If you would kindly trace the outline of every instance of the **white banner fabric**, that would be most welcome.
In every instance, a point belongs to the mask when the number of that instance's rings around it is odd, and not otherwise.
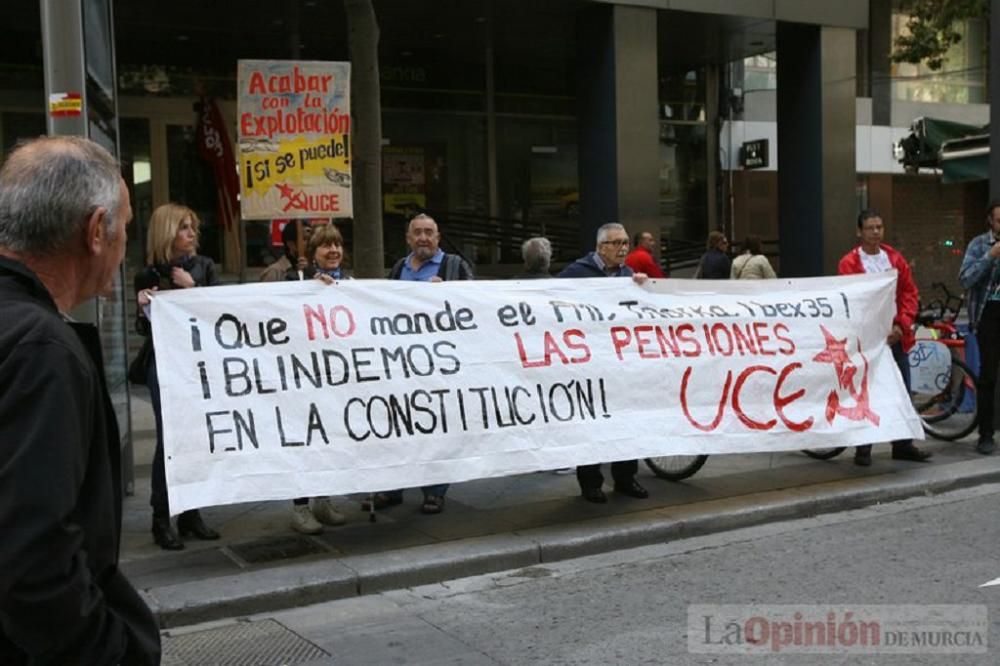
[[[763,452],[854,445],[922,436],[922,429],[886,342],[894,311],[895,271],[877,275],[761,281],[651,280],[641,286],[626,278],[430,283],[356,279],[327,287],[318,281],[258,284],[171,291],[154,297],[152,320],[163,413],[167,479],[172,514],[200,506],[403,488],[648,456]]]

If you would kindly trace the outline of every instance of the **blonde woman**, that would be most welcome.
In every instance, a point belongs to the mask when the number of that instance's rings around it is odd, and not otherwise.
[[[748,235],[744,242],[745,252],[732,261],[730,279],[774,279],[776,275],[767,258],[762,252],[762,241],[758,235]]]
[[[148,230],[146,266],[134,279],[138,307],[137,322],[139,332],[151,339],[151,327],[143,311],[158,290],[182,289],[215,285],[219,283],[212,259],[197,254],[200,221],[194,211],[187,207],[171,203],[158,207],[151,216]],[[198,510],[185,511],[178,518],[176,532],[171,524],[164,469],[163,428],[159,389],[155,360],[150,354],[146,376],[155,418],[157,438],[152,470],[150,503],[153,509],[152,532],[155,543],[165,550],[179,550],[185,548],[181,537],[190,534],[202,540],[218,540],[219,534],[205,524]]]

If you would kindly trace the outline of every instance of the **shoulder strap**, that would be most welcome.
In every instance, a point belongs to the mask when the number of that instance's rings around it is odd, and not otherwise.
[[[737,262],[740,258],[744,259],[739,265],[738,269],[737,267],[736,279],[741,279],[743,273],[747,265],[750,261],[752,259],[752,255],[744,255],[741,257],[737,257]]]
[[[389,279],[396,280],[400,279],[402,272],[403,266],[405,261],[405,257],[398,260],[391,270],[389,275]]]
[[[452,281],[458,279],[459,275],[461,258],[459,256],[451,254],[446,254],[439,269],[438,276],[445,281]]]

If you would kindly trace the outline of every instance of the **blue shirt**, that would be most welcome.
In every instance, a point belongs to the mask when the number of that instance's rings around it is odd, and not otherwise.
[[[959,272],[959,281],[967,291],[967,303],[970,322],[975,329],[980,318],[986,302],[998,299],[997,284],[999,277],[998,270],[1000,262],[988,256],[989,251],[994,241],[992,232],[988,231],[973,238],[966,250]]]
[[[439,248],[433,256],[422,264],[418,271],[413,270],[411,266],[412,252],[405,258],[399,280],[414,281],[429,281],[439,274],[440,267],[445,255],[444,251]]]

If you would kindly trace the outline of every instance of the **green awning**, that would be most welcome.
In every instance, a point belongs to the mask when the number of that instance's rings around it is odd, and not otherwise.
[[[967,139],[960,142],[946,142],[942,148],[940,163],[943,183],[956,183],[985,180],[989,180],[989,135],[983,137],[974,137],[979,145],[953,145],[957,143],[964,144],[971,144]]]
[[[954,183],[988,179],[989,145],[989,125],[979,126],[931,118],[919,118],[911,125],[911,134],[898,143],[899,160],[907,171],[917,171],[921,168],[942,169],[942,183]]]

